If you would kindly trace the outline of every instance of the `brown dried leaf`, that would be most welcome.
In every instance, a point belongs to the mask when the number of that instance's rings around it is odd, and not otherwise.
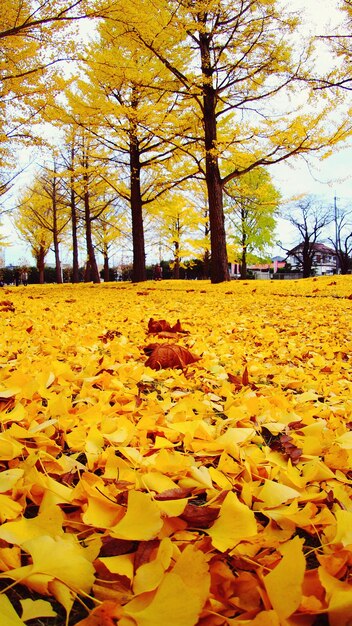
[[[148,324],[148,334],[157,334],[161,332],[167,331],[168,332],[172,332],[172,330],[171,326],[167,321],[162,319],[160,320],[156,320],[152,318],[150,318]]]
[[[154,550],[155,550],[159,547],[160,541],[157,539],[152,539],[152,540],[140,542],[135,553],[134,562],[134,567],[135,571],[142,565],[150,561],[150,558]]]
[[[148,356],[150,356],[153,352],[160,344],[156,343],[151,343],[144,347],[143,348],[144,353]]]
[[[154,318],[150,318],[148,324],[148,334],[158,334],[161,338],[161,336],[166,337],[174,336],[176,333],[189,334],[188,331],[183,330],[181,323],[179,319],[177,321],[172,327],[170,323],[163,319],[159,320],[155,320]]]
[[[130,553],[134,547],[134,542],[128,540],[118,539],[108,536],[102,538],[102,544],[99,555],[100,557],[115,556],[126,554]]]
[[[219,512],[219,508],[213,508],[209,506],[198,506],[188,503],[185,508],[184,511],[180,517],[189,524],[187,525],[197,528],[208,528],[212,523],[218,516]]]
[[[189,497],[192,492],[192,488],[172,488],[155,495],[153,499],[160,501],[172,500],[181,499]]]
[[[188,365],[197,361],[201,358],[195,355],[194,355],[187,349],[176,344],[157,344],[144,364],[152,369],[157,370],[170,368],[173,369],[183,369]],[[150,350],[150,345],[146,347]]]

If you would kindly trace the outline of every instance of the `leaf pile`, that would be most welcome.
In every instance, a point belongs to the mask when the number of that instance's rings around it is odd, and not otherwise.
[[[57,624],[55,614],[64,610],[67,624],[85,626],[194,626],[270,626],[349,626],[352,612],[352,373],[351,277],[328,279],[271,282],[235,283],[228,285],[166,281],[140,292],[136,285],[117,284],[12,288],[5,291],[6,305],[1,307],[0,386],[0,614],[6,625]],[[21,602],[13,602],[13,589],[21,590]],[[78,618],[73,608],[78,599],[83,609]],[[148,346],[147,336],[154,335],[156,341]],[[179,319],[175,326],[165,320]]]

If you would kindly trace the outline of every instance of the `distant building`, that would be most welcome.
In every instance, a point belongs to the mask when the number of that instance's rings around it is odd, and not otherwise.
[[[284,258],[278,256],[274,256],[269,263],[265,263],[251,264],[247,265],[247,271],[253,272],[258,275],[262,274],[277,273],[278,269],[281,269],[285,267],[286,263]],[[241,267],[241,263],[230,263],[230,276],[233,278],[240,276]]]
[[[331,275],[336,273],[336,255],[335,251],[324,244],[320,243],[312,243],[311,248],[313,251],[313,256],[312,269],[316,275]],[[299,271],[302,267],[303,253],[302,255],[303,247],[303,242],[288,252],[287,261],[291,266],[293,270]]]

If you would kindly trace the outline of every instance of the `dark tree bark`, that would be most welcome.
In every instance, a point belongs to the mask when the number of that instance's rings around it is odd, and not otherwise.
[[[136,124],[132,120],[130,128],[130,197],[132,224],[133,256],[133,265],[132,278],[133,282],[141,282],[146,280],[145,242],[144,237],[143,212],[143,207],[140,176],[141,172],[140,153]],[[137,101],[132,99],[132,107],[137,105]]]
[[[70,183],[70,205],[71,217],[72,239],[72,255],[73,253],[72,260],[73,265],[72,280],[73,283],[79,283],[79,272],[78,249],[78,217],[76,203],[76,196],[74,186],[74,168],[75,150],[73,146],[71,149],[71,161],[70,168],[71,172]]]
[[[86,282],[91,281],[94,283],[100,283],[100,277],[96,260],[94,246],[92,236],[92,219],[90,209],[90,201],[88,181],[88,175],[86,171],[83,176],[84,180],[84,204],[85,226],[87,256],[86,276],[85,277]],[[85,158],[85,166],[87,169],[88,165]]]
[[[56,281],[59,285],[62,283],[62,274],[59,247],[58,219],[58,215],[57,196],[57,183],[56,178],[54,175],[52,185],[52,197],[53,219],[53,238],[55,261],[55,265]]]
[[[44,284],[44,278],[45,260],[46,252],[43,246],[40,246],[38,250],[36,251],[35,255],[37,267],[39,274],[39,284]]]
[[[314,253],[314,249],[308,237],[303,240],[302,255],[302,262],[303,278],[307,278],[311,276],[313,261]]]
[[[173,274],[173,278],[175,279],[179,279],[180,277],[180,265],[179,246],[179,242],[175,240],[174,245],[174,259]]]
[[[105,249],[103,253],[104,263],[104,282],[108,282],[110,278],[109,260],[108,251]]]
[[[211,250],[210,275],[212,283],[218,283],[230,280],[226,247],[226,237],[224,221],[223,200],[223,192],[217,152],[216,94],[212,83],[213,73],[210,54],[210,43],[209,34],[200,32],[200,42],[201,62],[203,78],[203,114],[206,170],[205,175],[208,194],[209,217]]]
[[[247,245],[246,222],[246,213],[245,208],[241,205],[241,247],[242,251],[241,256],[241,264],[240,275],[241,279],[247,279]]]

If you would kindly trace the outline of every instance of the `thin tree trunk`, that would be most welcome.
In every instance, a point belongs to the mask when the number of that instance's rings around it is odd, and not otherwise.
[[[174,241],[174,261],[173,274],[173,278],[178,280],[180,277],[180,264],[179,249],[179,245],[178,241]]]
[[[40,248],[37,254],[36,255],[37,267],[39,274],[39,282],[40,284],[44,284],[44,279],[45,259],[45,253],[44,249],[41,245]]]
[[[109,258],[107,250],[104,250],[104,255],[103,253],[104,261],[104,282],[108,282],[110,278],[109,263]]]
[[[71,162],[70,199],[71,219],[72,237],[72,241],[73,255],[72,260],[73,264],[72,283],[79,283],[79,272],[78,249],[78,220],[76,202],[76,198],[74,186],[74,161],[75,155],[74,146],[71,149]]]
[[[338,258],[339,268],[341,274],[344,275],[348,274],[348,273],[350,266],[350,260],[347,252],[340,250],[338,254]]]
[[[241,262],[240,279],[247,279],[247,239],[245,227],[246,226],[245,221],[245,211],[243,207],[241,207],[241,247],[242,251],[241,256]]]
[[[55,261],[55,265],[56,281],[59,285],[63,283],[59,248],[59,243],[58,220],[58,215],[57,192],[57,180],[54,174],[52,181],[52,199],[53,221],[53,238]],[[56,172],[56,165],[54,162],[54,172]]]
[[[208,248],[206,248],[203,257],[203,278],[209,278],[210,274],[210,252]],[[206,221],[204,229],[204,234],[206,241],[210,233],[210,231],[208,219],[208,212],[206,212],[205,217],[207,221]]]
[[[200,34],[200,45],[203,80],[203,116],[205,144],[205,175],[208,194],[211,253],[211,283],[217,283],[230,280],[227,255],[223,205],[223,192],[217,152],[216,102],[216,95],[212,83],[212,70],[210,54],[210,44],[208,34],[205,32]]]
[[[86,270],[89,268],[90,279],[95,283],[100,283],[100,277],[96,261],[94,248],[92,234],[92,220],[90,212],[89,192],[88,179],[88,175],[86,171],[84,174],[84,202],[85,224],[86,244],[88,263]],[[85,166],[87,169],[87,163],[85,158]]]
[[[133,282],[141,282],[146,280],[145,245],[144,236],[143,213],[143,206],[141,194],[140,179],[140,155],[138,141],[135,130],[132,126],[130,136],[130,194],[132,225],[133,253],[133,265],[132,278]]]
[[[242,279],[246,279],[247,277],[247,266],[246,253],[246,249],[244,246],[242,249],[241,261],[240,278]]]
[[[62,274],[61,264],[59,250],[59,244],[58,239],[57,232],[54,231],[53,241],[54,243],[55,265],[56,281],[56,282],[61,285],[63,281]]]

